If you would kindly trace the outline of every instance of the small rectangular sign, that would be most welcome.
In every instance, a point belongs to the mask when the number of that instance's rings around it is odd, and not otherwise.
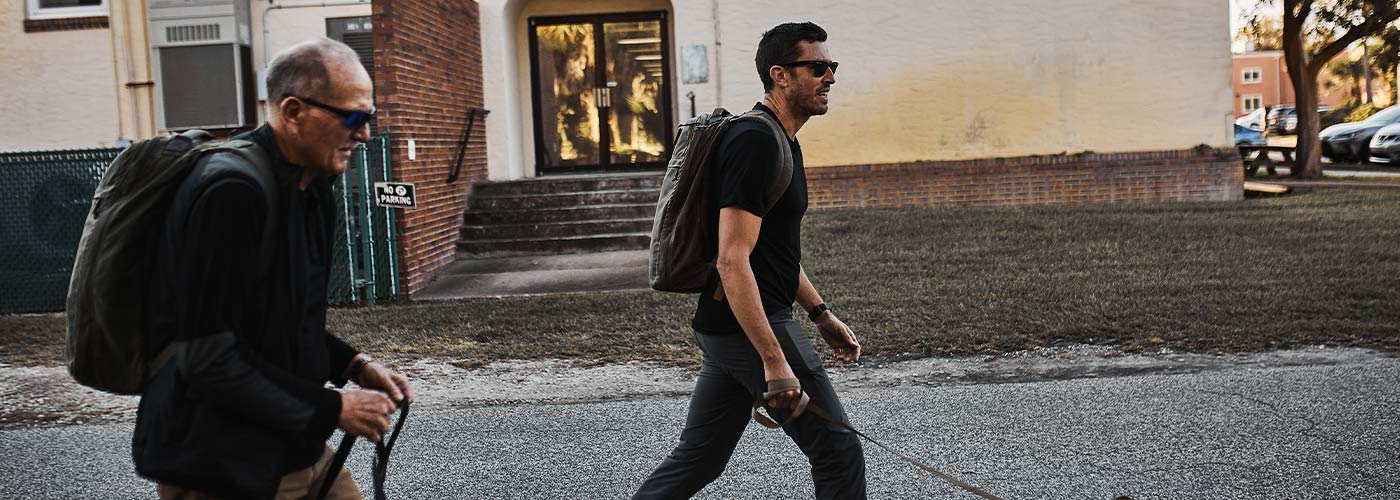
[[[374,187],[374,201],[377,206],[395,208],[417,208],[414,183],[375,182]]]

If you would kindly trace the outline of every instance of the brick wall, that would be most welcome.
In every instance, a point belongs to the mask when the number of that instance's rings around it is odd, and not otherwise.
[[[1236,149],[1196,149],[1176,151],[1065,155],[888,164],[808,168],[809,204],[813,209],[848,207],[909,207],[947,205],[994,205],[1071,204],[1164,201],[1229,201],[1242,199],[1243,172]]]
[[[391,134],[393,175],[396,181],[416,183],[418,209],[399,212],[402,288],[410,295],[421,289],[453,261],[467,190],[474,180],[486,178],[485,121],[478,117],[463,163],[460,178],[453,184],[445,183],[454,163],[468,110],[483,106],[483,71],[478,3],[450,0],[372,0],[373,10],[376,104],[381,111],[377,126],[387,127]],[[416,141],[416,160],[408,159],[408,139]]]

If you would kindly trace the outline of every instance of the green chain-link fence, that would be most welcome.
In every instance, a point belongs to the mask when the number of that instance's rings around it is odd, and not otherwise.
[[[338,197],[337,212],[337,236],[335,248],[335,270],[328,285],[331,303],[370,303],[399,296],[399,266],[396,233],[397,229],[393,209],[375,206],[372,200],[374,182],[392,181],[389,151],[389,135],[387,131],[377,135],[351,158],[346,173],[335,181],[335,190]]]
[[[109,163],[121,152],[121,148],[0,153],[0,313],[43,312],[63,310],[74,255],[96,186]],[[334,182],[337,196],[337,237],[328,299],[335,304],[370,303],[399,295],[395,220],[390,209],[375,207],[371,204],[372,183],[390,178],[389,137],[386,131],[355,152],[346,173]]]

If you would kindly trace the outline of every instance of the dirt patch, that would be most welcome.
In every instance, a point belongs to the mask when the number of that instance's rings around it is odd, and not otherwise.
[[[118,396],[89,389],[74,382],[63,367],[54,366],[32,367],[14,367],[0,364],[0,428],[39,424],[44,425],[62,425],[129,420],[134,418],[139,398],[131,396]]]

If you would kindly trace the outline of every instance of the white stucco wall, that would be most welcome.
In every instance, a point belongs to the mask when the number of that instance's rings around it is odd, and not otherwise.
[[[305,40],[326,36],[326,20],[333,18],[371,16],[372,6],[368,0],[355,4],[323,7],[321,1],[305,1],[277,2],[282,8],[267,11],[270,2],[263,0],[251,0],[251,13],[252,47],[255,73],[259,75],[273,56],[283,49]],[[260,100],[259,111],[259,121],[266,121],[266,111]],[[268,33],[265,42],[263,36],[263,19],[266,11]],[[328,0],[324,3],[340,4],[347,0]],[[305,4],[309,7],[292,7]]]
[[[24,33],[25,1],[5,1],[0,3],[0,85],[0,146],[0,151],[8,151],[111,147],[119,139],[116,80],[112,36],[109,29],[94,29]]]
[[[533,175],[533,131],[525,18],[530,16],[670,9],[675,115],[679,121],[690,115],[686,92],[694,92],[701,114],[720,104],[732,110],[748,109],[763,94],[752,60],[761,33],[779,22],[811,20],[830,32],[830,52],[842,65],[832,92],[830,114],[811,120],[799,135],[809,166],[998,157],[1044,154],[1182,149],[1198,145],[1229,146],[1232,98],[1227,4],[1212,0],[1007,0],[989,3],[954,0],[892,0],[876,3],[847,0],[727,0],[663,2],[564,2],[557,0],[480,0],[488,106],[491,110],[487,160],[493,181]],[[680,85],[678,65],[682,46],[707,45],[710,79],[704,84]]]

